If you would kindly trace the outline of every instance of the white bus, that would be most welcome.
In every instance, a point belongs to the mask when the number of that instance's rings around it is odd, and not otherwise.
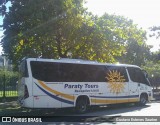
[[[96,105],[103,105],[123,103],[139,103],[140,105],[144,105],[152,99],[152,88],[147,77],[147,73],[140,69],[140,67],[134,65],[120,64],[114,64],[100,63],[92,61],[88,61],[76,59],[49,59],[33,58],[24,59],[21,63],[20,68],[19,93],[19,101],[22,107],[35,108],[54,108],[75,107],[78,112],[82,113],[86,112],[89,106]]]

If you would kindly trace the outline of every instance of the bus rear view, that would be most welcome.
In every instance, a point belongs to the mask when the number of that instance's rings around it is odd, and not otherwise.
[[[28,95],[30,95],[28,89],[29,91],[28,87],[29,87],[28,83],[30,82],[31,83],[29,79],[29,77],[27,65],[27,60],[25,59],[23,60],[22,61],[19,68],[19,74],[18,89],[18,95],[19,95],[18,99],[18,103],[23,107],[32,107],[31,104],[32,103],[28,100],[30,100],[30,96]]]

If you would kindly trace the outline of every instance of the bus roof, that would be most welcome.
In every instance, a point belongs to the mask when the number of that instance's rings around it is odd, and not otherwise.
[[[106,63],[102,63],[95,61],[86,60],[80,59],[73,59],[65,58],[57,59],[53,59],[39,58],[26,58],[27,61],[37,61],[50,62],[54,62],[69,63],[84,64],[100,65],[114,66],[129,67],[133,67],[140,68],[140,67],[136,65],[124,64],[116,64]]]

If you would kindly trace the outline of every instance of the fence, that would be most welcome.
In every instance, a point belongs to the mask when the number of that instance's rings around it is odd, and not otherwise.
[[[7,86],[3,87],[3,91],[1,88],[0,93],[0,98],[2,98],[7,97],[5,98],[10,97],[17,97],[18,96],[17,87],[18,86]]]
[[[0,98],[16,97],[18,96],[18,91],[17,93],[18,85],[17,83],[18,79],[18,74],[17,72],[7,71],[1,70],[0,75]]]

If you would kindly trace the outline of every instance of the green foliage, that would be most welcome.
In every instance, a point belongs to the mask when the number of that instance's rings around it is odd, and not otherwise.
[[[155,63],[158,63],[160,60],[160,49],[159,51],[153,52],[152,53],[151,59],[149,60],[151,60]]]
[[[160,86],[160,81],[159,83],[160,79],[160,61],[156,63],[152,61],[149,61],[141,68],[145,69],[148,73],[150,80],[152,84],[152,86],[156,87],[155,86],[157,87]]]
[[[132,21],[127,19],[122,16],[111,15],[105,14],[100,17],[95,16],[88,12],[86,10],[83,6],[83,0],[17,0],[12,0],[12,5],[9,12],[5,14],[3,26],[4,30],[5,28],[4,36],[1,42],[5,53],[8,54],[13,63],[17,65],[20,60],[24,57],[31,57],[54,58],[64,57],[77,58],[81,58],[91,60],[96,60],[102,62],[106,62],[113,63],[119,61],[122,63],[128,63],[140,65],[143,64],[149,54],[149,48],[145,45],[146,37],[146,33],[142,29],[138,29],[136,25]]]
[[[81,42],[75,39],[75,36],[79,36],[76,31],[80,26],[82,22],[82,18],[81,14],[84,10],[82,7],[82,0],[69,0],[65,1],[61,0],[24,0],[16,0],[12,2],[12,6],[9,12],[5,17],[3,27],[5,29],[4,36],[2,43],[5,53],[8,53],[10,58],[15,63],[23,58],[24,56],[33,57],[53,58],[66,57],[68,51],[74,47],[74,43]]]
[[[2,91],[3,89],[4,79],[5,81],[5,85],[8,86],[16,86],[16,82],[18,81],[18,72],[14,72],[1,69],[0,70],[0,87]]]
[[[154,26],[150,28],[150,32],[151,30],[152,34],[150,34],[150,37],[156,37],[158,39],[160,36],[160,26]]]
[[[0,0],[0,15],[3,16],[4,16],[6,12],[6,8],[5,4],[10,0]]]
[[[114,56],[114,59],[116,59],[121,63],[125,63],[138,65],[140,66],[145,63],[145,61],[150,58],[148,58],[150,54],[150,47],[146,45],[146,33],[144,30],[137,28],[137,25],[133,24],[133,21],[127,19],[122,16],[120,16],[104,14],[103,16],[99,18],[98,23],[98,27],[99,25],[102,33],[103,31],[103,35],[105,35],[106,41],[109,41],[108,44],[109,47],[106,49],[110,49],[112,50],[110,54],[110,55]]]
[[[146,43],[141,44],[143,45],[139,45],[136,41],[132,41],[132,40],[127,44],[126,49],[126,53],[123,54],[120,58],[120,62],[124,63],[137,65],[139,66],[143,65],[148,61],[150,60],[152,55],[150,51],[150,49],[151,47],[147,45],[146,44]]]
[[[148,73],[150,78],[151,77],[159,77],[160,75],[160,62],[154,63],[156,62],[150,61],[148,61],[145,65],[144,67],[143,65],[143,69],[145,69]]]

